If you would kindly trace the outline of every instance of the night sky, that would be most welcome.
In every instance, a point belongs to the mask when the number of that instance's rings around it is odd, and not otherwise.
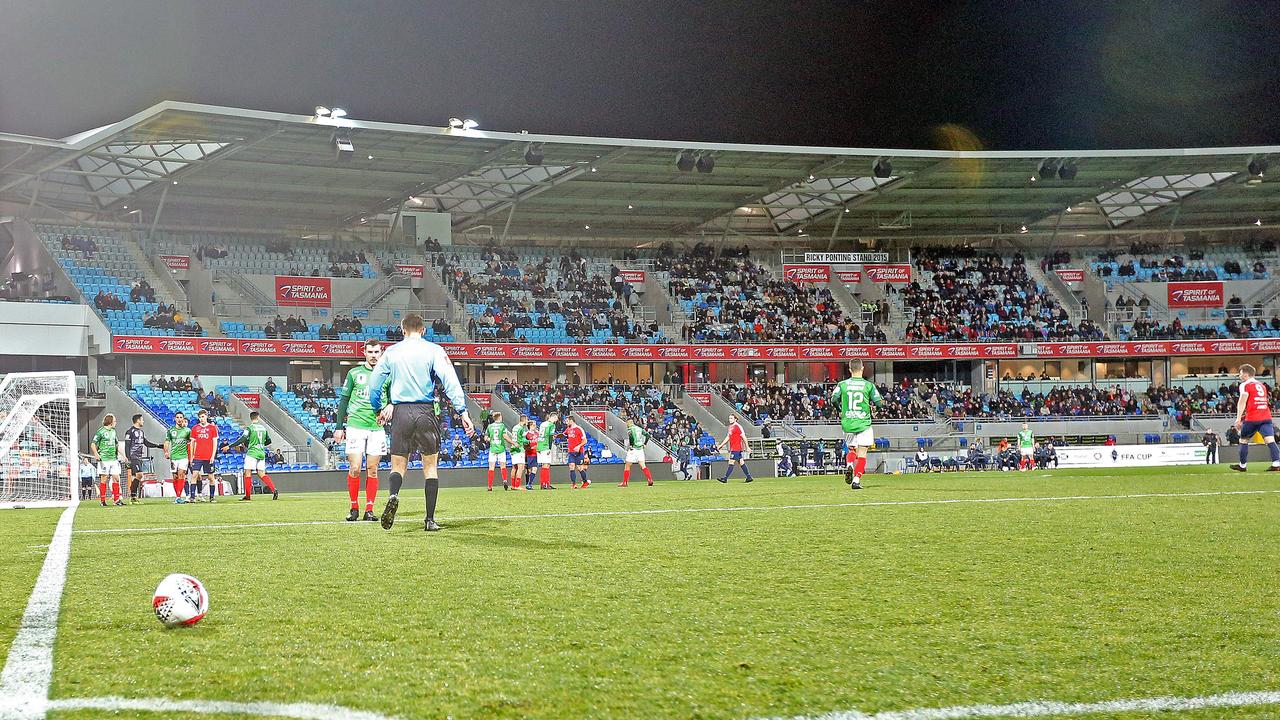
[[[165,99],[309,114],[316,104],[342,105],[354,118],[441,126],[451,116],[476,118],[482,129],[687,140],[878,147],[1022,149],[1213,146],[1280,143],[1280,3],[1100,2],[798,2],[480,2],[308,0],[41,0],[0,4],[0,131],[59,137],[113,122]]]

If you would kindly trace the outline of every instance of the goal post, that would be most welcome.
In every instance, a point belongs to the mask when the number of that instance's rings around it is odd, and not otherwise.
[[[51,372],[9,373],[0,384],[0,508],[66,506],[79,501],[79,477],[78,434],[75,374],[70,371]]]

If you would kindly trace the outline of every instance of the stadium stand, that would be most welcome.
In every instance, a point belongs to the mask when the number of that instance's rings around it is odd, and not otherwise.
[[[582,256],[575,249],[566,254],[534,249],[522,250],[520,254],[510,249],[487,248],[481,251],[457,251],[435,258],[448,289],[472,316],[467,329],[473,339],[509,342],[559,343],[658,343],[667,341],[656,324],[637,316],[633,309],[641,303],[638,294],[614,283],[618,269],[607,260]]]
[[[773,383],[739,385],[728,383],[720,387],[720,394],[754,424],[761,425],[768,421],[792,423],[806,423],[814,422],[839,423],[838,406],[830,401],[834,384],[814,383],[777,384]],[[909,380],[890,387],[881,384],[878,388],[884,401],[873,410],[876,419],[922,419],[930,417],[929,411],[915,395],[916,385]]]
[[[378,278],[378,273],[363,250],[351,250],[350,244],[337,241],[296,241],[283,237],[265,239],[260,237],[196,234],[187,239],[196,249],[196,254],[210,270],[227,269],[247,274],[333,277]]]
[[[205,329],[174,306],[172,299],[158,296],[157,291],[142,279],[143,275],[124,248],[120,237],[100,229],[73,228],[49,225],[37,225],[35,229],[42,242],[74,283],[88,304],[96,309],[113,333],[160,336],[204,336]]]
[[[993,395],[974,392],[971,388],[937,384],[921,387],[922,394],[939,415],[951,418],[1015,418],[1144,415],[1155,415],[1158,409],[1142,394],[1120,387],[1098,388],[1085,386],[1073,387],[1055,387],[1044,393],[1034,392],[1028,389],[1018,393],[1002,390]]]
[[[681,255],[663,255],[656,260],[655,266],[664,276],[669,293],[688,318],[681,331],[684,342],[884,342],[886,333],[870,324],[862,324],[845,314],[827,288],[779,279],[766,267],[752,260],[746,250],[718,254],[711,246],[700,244]]]
[[[1066,311],[1046,289],[1029,276],[1025,256],[1017,253],[1007,259],[999,255],[963,247],[913,247],[912,256],[917,277],[899,294],[909,321],[905,336],[908,341],[951,341],[970,342],[1004,340],[1099,340],[1105,337],[1102,329],[1086,319],[1075,326]]]
[[[1185,253],[1172,253],[1160,243],[1134,242],[1127,252],[1108,251],[1099,254],[1089,265],[1102,278],[1112,278],[1133,282],[1193,281],[1270,279],[1271,273],[1265,260],[1275,252],[1274,242],[1264,241],[1238,247],[1186,248]]]

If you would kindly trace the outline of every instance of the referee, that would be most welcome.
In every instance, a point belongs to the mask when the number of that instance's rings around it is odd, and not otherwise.
[[[440,420],[435,410],[435,382],[439,381],[446,397],[461,416],[463,428],[468,436],[473,436],[475,428],[467,413],[464,393],[450,359],[441,346],[423,339],[424,321],[418,314],[410,313],[400,322],[405,338],[384,352],[369,381],[369,402],[383,424],[391,423],[391,455],[390,492],[380,519],[383,529],[392,528],[399,503],[398,496],[411,452],[421,452],[425,484],[426,532],[441,529],[434,519],[439,487],[437,463],[441,440]],[[383,387],[390,379],[389,398],[384,406]]]

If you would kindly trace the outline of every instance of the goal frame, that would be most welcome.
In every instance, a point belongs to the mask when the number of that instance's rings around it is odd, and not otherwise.
[[[0,395],[17,380],[25,378],[52,378],[61,377],[67,380],[69,394],[42,394],[22,395],[23,398],[32,398],[36,400],[36,410],[53,400],[66,400],[68,404],[67,446],[68,462],[67,500],[22,500],[0,499],[0,510],[11,509],[67,507],[80,504],[80,461],[78,415],[75,372],[70,371],[9,372],[0,383]],[[0,437],[11,424],[12,410],[0,419]],[[11,448],[2,447],[0,454],[7,454]]]

